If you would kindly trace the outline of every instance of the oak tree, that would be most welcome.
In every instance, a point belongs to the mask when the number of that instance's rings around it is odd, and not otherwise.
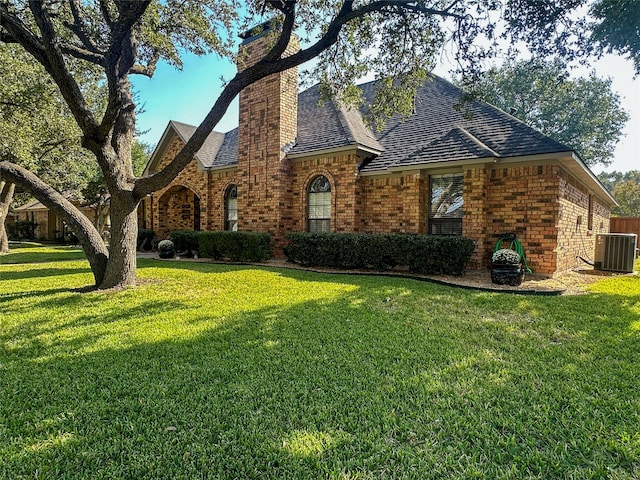
[[[628,119],[628,114],[622,107],[619,95],[611,90],[611,79],[602,79],[592,73],[587,77],[571,78],[568,71],[562,63],[534,59],[506,63],[501,67],[492,68],[481,75],[476,92],[479,97],[513,115],[532,127],[577,151],[587,165],[609,165],[612,161],[616,145],[622,136],[622,131]]]
[[[43,68],[19,47],[12,45],[0,45],[0,159],[12,158],[14,162],[35,173],[58,191],[74,192],[78,197],[87,184],[87,178],[97,170],[91,154],[80,146],[81,132],[67,108],[57,88]],[[5,224],[6,217],[14,196],[15,184],[0,177],[0,252],[7,252],[9,247]],[[99,101],[100,87],[96,85],[92,75],[84,75],[84,83],[89,100],[95,103]]]
[[[314,73],[345,100],[358,101],[351,84],[367,70],[375,70],[380,78],[396,78],[383,84],[382,98],[394,98],[392,109],[406,112],[411,106],[409,91],[419,83],[446,46],[458,67],[468,75],[475,74],[482,60],[497,53],[491,40],[498,34],[496,22],[502,16],[500,35],[528,45],[532,50],[574,56],[584,51],[580,46],[586,35],[587,19],[574,17],[574,8],[587,0],[560,3],[523,0],[362,0],[358,1],[208,0],[139,0],[0,0],[0,33],[3,41],[20,44],[45,70],[56,85],[82,133],[82,145],[92,152],[105,180],[111,203],[111,240],[108,250],[94,227],[73,206],[31,170],[6,157],[0,161],[2,178],[22,186],[68,223],[83,246],[99,288],[135,285],[137,206],[143,197],[168,185],[191,160],[241,90],[259,79],[318,58]],[[188,51],[197,54],[212,53],[233,58],[238,33],[271,18],[277,32],[268,53],[255,64],[234,74],[190,139],[173,160],[151,176],[139,178],[132,172],[131,151],[136,125],[136,104],[130,81],[130,75],[152,76],[160,60],[181,67],[180,56]],[[109,93],[104,111],[93,111],[73,74],[76,62],[84,62],[98,69]],[[282,55],[295,30],[304,46],[291,56]],[[386,102],[381,102],[380,111],[388,110]]]
[[[634,171],[622,172],[615,171],[611,172],[601,172],[598,176],[601,182],[605,185],[620,204],[612,209],[612,213],[617,216],[636,217],[640,217],[640,170],[632,170]]]

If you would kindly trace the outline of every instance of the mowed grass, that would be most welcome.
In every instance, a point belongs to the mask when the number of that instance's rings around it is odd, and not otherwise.
[[[572,297],[536,297],[477,292],[403,279],[321,274],[256,267],[141,260],[139,266],[140,287],[111,293],[73,291],[91,284],[92,277],[86,261],[0,265],[0,478],[102,479],[257,478],[315,479],[570,478],[640,479],[640,278],[620,277],[595,284],[589,294]]]
[[[86,258],[82,250],[76,247],[61,245],[48,245],[32,242],[10,242],[10,253],[0,255],[0,265],[5,264],[17,264],[39,262],[37,263],[66,260],[78,260]]]

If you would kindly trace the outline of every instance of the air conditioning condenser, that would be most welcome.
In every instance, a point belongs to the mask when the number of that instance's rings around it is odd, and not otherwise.
[[[602,270],[629,273],[633,273],[637,244],[637,234],[596,234],[595,257],[595,269]]]

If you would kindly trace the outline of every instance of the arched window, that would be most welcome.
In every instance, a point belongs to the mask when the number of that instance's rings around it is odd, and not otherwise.
[[[228,231],[237,231],[238,216],[237,197],[237,185],[230,185],[227,189],[225,193],[225,223],[224,228]]]
[[[331,187],[328,179],[324,176],[317,176],[310,183],[308,189],[308,210],[307,221],[308,219],[307,230],[310,232],[330,232],[331,204]]]

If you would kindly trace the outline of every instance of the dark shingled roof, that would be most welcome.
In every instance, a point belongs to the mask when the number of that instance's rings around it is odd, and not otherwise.
[[[333,101],[326,101],[319,103],[320,93],[317,85],[301,93],[298,99],[298,134],[296,144],[287,152],[293,154],[301,154],[321,150],[352,145],[358,145],[381,152],[383,147],[377,140],[372,132],[365,125],[361,115],[357,110],[337,106]]]
[[[222,133],[213,131],[209,134],[203,145],[198,151],[195,156],[205,168],[210,168],[214,159],[223,145],[226,135]],[[175,130],[185,143],[188,141],[195,131],[197,127],[172,120],[170,123],[172,124]],[[237,163],[237,154],[236,159],[233,163]]]
[[[452,84],[434,75],[433,80],[428,80],[417,92],[415,100],[415,112],[404,121],[399,115],[387,120],[384,129],[376,134],[378,140],[384,147],[384,152],[367,163],[362,170],[367,171],[383,170],[388,168],[460,160],[470,160],[491,157],[511,157],[549,153],[570,152],[570,148],[546,136],[499,109],[481,101],[461,102],[463,92]],[[376,92],[376,81],[361,85],[366,102],[371,102]]]
[[[571,152],[571,148],[561,144],[526,125],[510,115],[488,104],[475,100],[461,104],[462,91],[447,81],[435,76],[417,91],[415,102],[415,113],[404,120],[398,115],[387,120],[384,129],[372,133],[363,120],[367,107],[361,111],[340,107],[330,100],[319,104],[319,87],[315,86],[299,94],[297,142],[286,152],[292,155],[305,154],[323,150],[351,146],[363,147],[379,154],[374,156],[362,167],[362,171],[382,171],[388,168],[431,164],[451,161],[524,156],[550,153]],[[237,128],[226,133],[212,132],[196,156],[205,168],[217,168],[237,164]],[[173,121],[173,125],[186,142],[196,127]],[[374,98],[377,82],[361,85],[367,105]]]

